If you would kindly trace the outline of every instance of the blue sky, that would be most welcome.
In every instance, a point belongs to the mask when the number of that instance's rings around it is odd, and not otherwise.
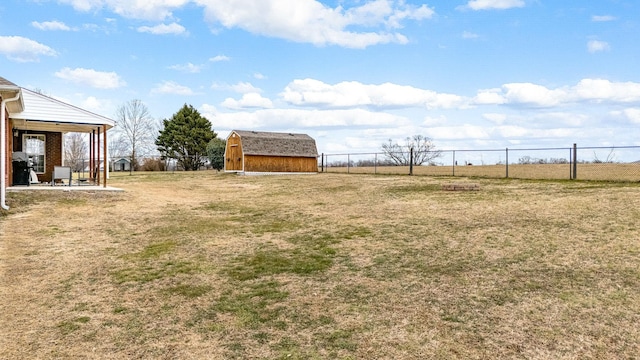
[[[431,137],[439,149],[476,149],[587,146],[640,146],[640,0],[576,0],[330,0],[3,0],[0,6],[0,76],[26,88],[34,89],[113,119],[117,108],[130,99],[142,99],[155,119],[170,118],[184,103],[193,105],[212,122],[215,131],[223,138],[232,129],[307,133],[317,140],[319,153],[378,152],[382,143],[416,134]]]

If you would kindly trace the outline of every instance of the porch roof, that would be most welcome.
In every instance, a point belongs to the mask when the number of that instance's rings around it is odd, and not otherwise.
[[[12,82],[0,77],[0,98],[12,98],[21,93],[21,88]],[[24,103],[22,97],[18,101],[14,102],[10,102],[6,104],[8,112],[18,112],[24,110]]]
[[[13,112],[9,111],[9,116],[13,121],[14,128],[21,130],[35,130],[57,132],[88,132],[97,127],[106,126],[107,131],[115,125],[115,121],[111,119],[88,111],[36,92],[24,88],[20,88],[24,105],[22,111],[18,112]]]

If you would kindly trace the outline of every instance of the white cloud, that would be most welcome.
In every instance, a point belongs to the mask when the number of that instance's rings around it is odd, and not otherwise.
[[[479,38],[479,35],[468,31],[464,31],[462,35],[462,38],[465,39],[475,39]]]
[[[188,34],[185,28],[181,25],[174,22],[170,24],[160,24],[152,27],[146,26],[142,26],[137,28],[138,32],[146,33],[150,33],[156,35],[162,35],[173,34],[175,35]]]
[[[227,28],[240,28],[252,33],[299,42],[311,43],[319,46],[328,45],[335,45],[352,48],[364,48],[371,45],[387,43],[405,43],[409,41],[402,33],[388,32],[388,29],[399,29],[403,21],[408,20],[418,21],[432,17],[435,12],[426,5],[414,6],[399,0],[376,0],[367,2],[362,5],[346,9],[342,7],[331,8],[316,0],[302,0],[285,2],[278,0],[263,0],[258,2],[249,0],[195,0],[204,7],[208,21],[220,23]],[[372,29],[368,31],[363,28]]]
[[[71,31],[72,29],[68,26],[62,22],[58,21],[52,21],[40,22],[34,21],[30,24],[34,27],[40,30],[47,31]]]
[[[423,126],[427,126],[429,127],[434,126],[438,126],[443,125],[447,123],[447,118],[443,115],[437,116],[439,117],[427,116],[425,117],[422,123]]]
[[[434,139],[443,140],[479,139],[486,139],[490,138],[489,130],[485,127],[475,125],[466,124],[459,126],[433,127],[428,129],[430,137]]]
[[[461,7],[473,10],[480,10],[499,9],[501,10],[506,9],[523,7],[526,5],[524,0],[470,0],[465,7]]]
[[[604,79],[583,79],[572,89],[576,97],[580,100],[585,100],[595,102],[604,102],[625,103],[640,102],[640,83],[628,82],[614,82]]]
[[[188,87],[184,86],[172,81],[165,81],[157,85],[150,91],[154,94],[167,94],[187,96],[195,95],[195,92]]]
[[[223,55],[217,55],[217,56],[210,58],[209,61],[214,62],[230,61],[231,60],[230,57]]]
[[[479,90],[477,95],[470,102],[475,105],[520,105],[538,107],[551,107],[584,102],[599,103],[633,103],[640,102],[640,83],[628,82],[614,82],[604,79],[584,79],[573,86],[567,86],[551,89],[541,85],[530,83],[508,83],[499,88]]]
[[[240,82],[238,83],[230,86],[230,89],[235,92],[240,93],[258,93],[262,92],[262,90],[258,88],[257,88],[250,83],[244,82]]]
[[[560,124],[570,127],[579,127],[584,126],[589,119],[587,115],[577,113],[563,112],[552,112],[550,113],[544,113],[535,115],[534,118],[538,124],[551,128],[556,127]]]
[[[236,110],[238,109],[261,108],[268,109],[273,108],[273,104],[271,100],[267,98],[262,97],[259,93],[251,92],[253,93],[245,93],[240,100],[237,100],[230,98],[225,99],[222,104],[223,107]]]
[[[102,100],[97,98],[93,96],[90,96],[82,101],[81,107],[90,111],[97,113],[105,112],[110,106],[110,101],[106,100]]]
[[[613,16],[609,15],[595,15],[591,17],[591,20],[594,22],[607,22],[616,20],[617,18]]]
[[[587,44],[587,48],[589,53],[593,53],[606,51],[610,50],[610,46],[607,42],[603,41],[595,40],[590,40]]]
[[[506,114],[498,113],[486,113],[481,116],[486,119],[488,119],[487,120],[499,125],[503,124],[507,119],[507,115]]]
[[[175,70],[187,73],[198,73],[202,70],[203,66],[201,65],[197,65],[190,63],[186,63],[188,64],[180,64],[169,66],[169,69]]]
[[[215,90],[225,90],[243,94],[250,93],[261,93],[262,90],[254,86],[250,83],[246,82],[241,82],[232,85],[216,83],[212,84],[211,88]]]
[[[507,102],[507,100],[502,93],[502,88],[495,88],[493,89],[487,89],[479,90],[476,96],[473,100],[473,103],[479,105],[498,105],[503,104]]]
[[[172,16],[172,11],[180,8],[191,2],[191,0],[157,0],[149,1],[105,0],[59,0],[59,2],[68,4],[77,10],[87,12],[100,10],[104,8],[108,9],[121,16],[131,18],[153,20],[163,20]]]
[[[121,79],[115,72],[102,72],[91,69],[79,68],[73,69],[66,67],[55,73],[56,77],[78,84],[84,85],[100,89],[114,89],[126,86],[126,82]]]
[[[529,83],[511,83],[503,85],[504,96],[510,104],[519,104],[544,107],[555,106],[560,104],[567,99],[568,95],[564,89],[549,89],[540,85]]]
[[[179,0],[129,1],[121,0],[58,0],[72,6],[77,10],[86,12],[107,9],[119,15],[129,18],[161,21],[174,18],[173,12],[193,3],[202,7],[209,22],[220,24],[226,28],[239,28],[255,34],[318,45],[335,45],[352,48],[364,48],[372,45],[388,43],[408,43],[406,36],[396,30],[401,29],[405,21],[420,21],[431,18],[434,14],[434,10],[426,5],[416,5],[408,4],[403,0],[371,0],[357,6],[347,7],[343,5],[332,8],[317,0],[284,1],[280,0]],[[154,28],[143,27],[138,31],[168,31]]]
[[[256,79],[261,80],[263,80],[267,78],[266,76],[260,73],[254,73],[253,77]]]
[[[56,56],[57,54],[55,50],[47,46],[27,38],[19,36],[0,36],[0,54],[4,54],[8,59],[19,62],[34,62],[38,61],[40,56]]]
[[[640,124],[640,108],[627,108],[629,109],[625,109],[622,111],[616,111],[612,112],[612,115],[619,116],[617,115],[621,115],[623,116],[633,124]]]
[[[287,103],[298,106],[312,106],[330,108],[369,107],[380,108],[417,107],[436,108],[454,108],[464,106],[466,102],[464,98],[456,95],[440,93],[429,90],[425,90],[413,87],[386,83],[378,85],[369,85],[356,82],[343,82],[333,85],[327,84],[318,80],[310,79],[295,80],[288,84],[281,96]]]
[[[319,129],[323,128],[346,129],[375,127],[392,129],[401,126],[409,125],[410,121],[406,118],[388,113],[375,112],[359,109],[337,110],[315,110],[293,109],[263,109],[251,112],[241,111],[230,113],[222,113],[214,111],[215,107],[208,105],[207,109],[211,111],[205,114],[215,118],[215,126],[221,129],[302,129],[299,131],[306,131],[306,129]]]

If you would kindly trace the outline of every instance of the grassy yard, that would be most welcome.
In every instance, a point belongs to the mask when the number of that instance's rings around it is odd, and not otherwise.
[[[466,179],[332,174],[256,177],[201,172],[195,173],[143,173],[113,177],[109,184],[127,190],[123,193],[9,193],[10,212],[0,212],[0,358],[167,359],[479,359],[490,358],[575,359],[634,358],[640,354],[640,188],[638,183],[499,180],[481,179],[481,191],[442,191],[441,185]]]

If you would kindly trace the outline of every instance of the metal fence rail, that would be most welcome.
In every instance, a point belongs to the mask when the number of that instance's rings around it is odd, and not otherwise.
[[[417,166],[412,164],[400,165],[391,164],[384,153],[324,154],[318,157],[319,169],[323,172],[366,174],[402,174],[436,176],[446,176],[533,179],[569,179],[615,181],[640,181],[640,146],[608,147],[574,147],[556,148],[457,150],[442,150],[440,157],[430,164]]]

